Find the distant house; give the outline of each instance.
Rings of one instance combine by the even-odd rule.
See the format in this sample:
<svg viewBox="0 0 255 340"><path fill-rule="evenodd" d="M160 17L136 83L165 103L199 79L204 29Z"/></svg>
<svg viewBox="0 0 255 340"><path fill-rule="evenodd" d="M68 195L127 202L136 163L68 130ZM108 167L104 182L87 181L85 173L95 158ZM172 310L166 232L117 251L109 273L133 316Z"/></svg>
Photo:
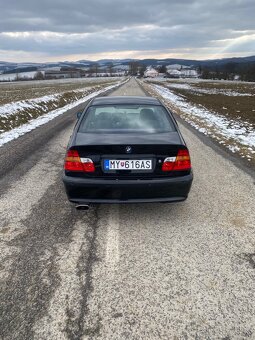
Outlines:
<svg viewBox="0 0 255 340"><path fill-rule="evenodd" d="M180 71L175 69L168 69L167 74L170 78L181 78L181 74L182 75Z"/></svg>
<svg viewBox="0 0 255 340"><path fill-rule="evenodd" d="M172 65L168 65L167 68L167 73L169 77L174 78L198 78L199 75L196 69L185 65L174 64Z"/></svg>
<svg viewBox="0 0 255 340"><path fill-rule="evenodd" d="M159 72L153 68L151 67L149 67L149 69L148 67L144 73L144 77L148 77L153 78L158 76L159 74Z"/></svg>
<svg viewBox="0 0 255 340"><path fill-rule="evenodd" d="M113 73L108 72L104 72L90 73L87 74L86 77L121 77L127 75L127 72L123 71L121 72L111 72Z"/></svg>
<svg viewBox="0 0 255 340"><path fill-rule="evenodd" d="M176 70L187 69L191 68L189 66L178 64L170 64L172 65L167 65L167 70Z"/></svg>
<svg viewBox="0 0 255 340"><path fill-rule="evenodd" d="M198 78L199 75L198 74L197 70L193 69L185 69L181 71L182 75L182 77L191 78Z"/></svg>
<svg viewBox="0 0 255 340"><path fill-rule="evenodd" d="M119 76L123 76L127 73L125 71L119 72L114 72L112 73L100 71L91 73L89 70L69 68L67 69L61 68L60 70L52 69L46 69L45 72L45 79L62 79L73 78L94 77L111 77L109 76L115 77Z"/></svg>
<svg viewBox="0 0 255 340"><path fill-rule="evenodd" d="M81 70L46 70L45 73L45 79L58 79L75 78L80 78L85 75L83 73Z"/></svg>
<svg viewBox="0 0 255 340"><path fill-rule="evenodd" d="M33 80L36 75L38 71L33 71L31 72L10 73L6 74L0 74L0 82L5 81L12 81L29 80ZM42 74L44 74L44 71L41 71Z"/></svg>

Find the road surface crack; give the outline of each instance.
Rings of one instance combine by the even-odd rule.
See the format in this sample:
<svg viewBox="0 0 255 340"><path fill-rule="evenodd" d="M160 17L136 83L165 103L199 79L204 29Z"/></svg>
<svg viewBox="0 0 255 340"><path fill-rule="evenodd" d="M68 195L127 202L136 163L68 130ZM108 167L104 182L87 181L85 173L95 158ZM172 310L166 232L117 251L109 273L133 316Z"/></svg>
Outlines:
<svg viewBox="0 0 255 340"><path fill-rule="evenodd" d="M253 269L255 269L255 253L244 253L243 255L242 253L242 258L246 260L247 262L248 260L248 262Z"/></svg>
<svg viewBox="0 0 255 340"><path fill-rule="evenodd" d="M67 335L70 340L75 340L82 339L84 335L92 336L100 332L101 323L100 319L98 319L95 327L91 328L84 328L84 322L86 317L89 313L89 307L88 303L90 295L93 290L92 273L94 264L99 260L97 256L97 231L99 227L98 221L99 219L98 215L98 211L99 207L95 207L89 211L89 214L93 212L93 216L90 216L89 220L92 221L88 230L86 237L86 242L83 243L81 247L81 255L78 262L78 276L80 281L81 287L81 293L82 297L80 305L80 311L78 317L75 318L74 314L69 310L66 311L66 315L68 316L66 330L65 330ZM88 245L85 248L85 243Z"/></svg>
<svg viewBox="0 0 255 340"><path fill-rule="evenodd" d="M75 221L75 215L68 209L69 203L64 201L64 194L62 188L57 183L49 188L27 219L21 222L26 226L26 231L9 242L10 247L14 247L18 249L14 256L13 265L9 270L9 276L2 285L0 293L0 338L9 339L33 339L33 329L34 324L46 314L52 295L59 284L59 277L55 260L57 255L56 246L61 243L69 243Z"/></svg>

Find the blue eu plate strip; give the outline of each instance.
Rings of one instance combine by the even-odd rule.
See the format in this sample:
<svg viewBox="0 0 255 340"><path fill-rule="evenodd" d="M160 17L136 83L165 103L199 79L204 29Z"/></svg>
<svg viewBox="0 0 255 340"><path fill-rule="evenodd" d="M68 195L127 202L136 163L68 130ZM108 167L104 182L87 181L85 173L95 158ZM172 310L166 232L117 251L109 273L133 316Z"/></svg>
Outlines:
<svg viewBox="0 0 255 340"><path fill-rule="evenodd" d="M105 170L109 170L110 169L110 165L108 164L110 164L109 160L105 160L104 162L104 166Z"/></svg>

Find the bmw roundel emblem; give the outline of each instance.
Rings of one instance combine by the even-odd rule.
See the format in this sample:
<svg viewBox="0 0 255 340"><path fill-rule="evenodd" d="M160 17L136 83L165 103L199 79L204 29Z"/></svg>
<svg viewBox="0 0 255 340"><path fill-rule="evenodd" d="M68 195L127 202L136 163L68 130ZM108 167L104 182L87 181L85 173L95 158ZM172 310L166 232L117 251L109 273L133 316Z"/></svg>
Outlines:
<svg viewBox="0 0 255 340"><path fill-rule="evenodd" d="M127 146L125 150L126 150L126 153L131 153L132 151L132 150L131 146Z"/></svg>

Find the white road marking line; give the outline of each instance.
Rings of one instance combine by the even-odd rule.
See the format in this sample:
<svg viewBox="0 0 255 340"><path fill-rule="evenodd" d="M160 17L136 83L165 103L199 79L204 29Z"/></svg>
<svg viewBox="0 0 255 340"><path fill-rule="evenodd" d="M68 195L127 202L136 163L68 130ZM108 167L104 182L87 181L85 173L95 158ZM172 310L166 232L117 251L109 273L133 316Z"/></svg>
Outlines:
<svg viewBox="0 0 255 340"><path fill-rule="evenodd" d="M113 269L115 268L119 261L119 206L120 205L116 204L110 207L110 209L109 213L110 213L107 232L106 253L106 264Z"/></svg>

